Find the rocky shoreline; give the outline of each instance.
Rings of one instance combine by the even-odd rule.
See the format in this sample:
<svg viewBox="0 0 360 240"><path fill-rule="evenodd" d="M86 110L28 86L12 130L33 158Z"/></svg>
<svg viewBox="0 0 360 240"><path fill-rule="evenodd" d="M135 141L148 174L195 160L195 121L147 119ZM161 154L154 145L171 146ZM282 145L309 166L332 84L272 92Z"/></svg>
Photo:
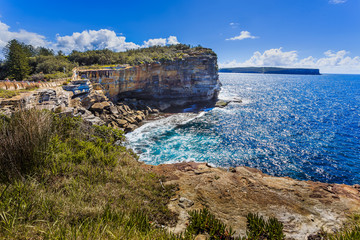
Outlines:
<svg viewBox="0 0 360 240"><path fill-rule="evenodd" d="M166 164L155 166L143 164L144 169L166 176L166 184L178 184L177 196L172 199L167 207L179 215L178 224L170 229L172 232L179 233L185 229L189 221L188 211L206 207L217 217L235 230L237 235L246 236L246 215L251 212L258 213L266 218L275 217L283 223L286 239L320 239L318 233L322 231L333 233L340 229L346 220L348 215L359 212L360 206L360 186L356 185L352 186L341 184L331 184L318 182L297 180L286 177L276 177L265 174L256 169L245 167L239 167L227 169L212 167L205 163L184 163Z"/></svg>
<svg viewBox="0 0 360 240"><path fill-rule="evenodd" d="M59 86L55 86L50 88L41 88L34 91L23 93L17 96L7 99L0 99L0 113L10 116L15 111L22 109L28 109L32 108L41 109L46 109L61 114L70 115L76 117L80 116L87 122L90 124L105 125L123 130L123 131L128 132L133 130L145 119L152 114L158 114L159 110L147 104L142 101L138 101L134 99L125 99L114 104L114 103L107 98L101 90L95 90L90 87L89 91L84 94L74 94L72 91L66 90Z"/></svg>

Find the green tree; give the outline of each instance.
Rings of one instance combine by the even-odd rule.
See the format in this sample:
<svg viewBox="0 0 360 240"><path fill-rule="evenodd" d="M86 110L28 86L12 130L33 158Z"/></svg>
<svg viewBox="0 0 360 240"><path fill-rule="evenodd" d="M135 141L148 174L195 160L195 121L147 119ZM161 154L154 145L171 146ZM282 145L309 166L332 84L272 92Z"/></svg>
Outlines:
<svg viewBox="0 0 360 240"><path fill-rule="evenodd" d="M43 47L39 47L37 48L38 54L38 56L54 56L55 54L54 55L54 50L47 48Z"/></svg>
<svg viewBox="0 0 360 240"><path fill-rule="evenodd" d="M17 40L13 39L6 45L5 50L6 63L8 71L9 78L18 80L22 80L26 78L30 73L31 69L29 65L29 59L28 59L26 50L23 48L23 44L19 43Z"/></svg>

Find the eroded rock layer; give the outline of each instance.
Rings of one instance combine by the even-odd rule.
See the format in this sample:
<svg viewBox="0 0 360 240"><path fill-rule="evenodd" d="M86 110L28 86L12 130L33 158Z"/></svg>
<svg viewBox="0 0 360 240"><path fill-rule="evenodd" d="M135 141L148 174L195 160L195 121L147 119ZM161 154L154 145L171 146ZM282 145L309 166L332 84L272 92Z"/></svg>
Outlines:
<svg viewBox="0 0 360 240"><path fill-rule="evenodd" d="M75 77L89 78L96 89L96 84L102 85L101 87L111 99L124 98L134 98L148 100L163 100L167 99L176 102L177 100L179 105L190 102L209 100L217 97L220 87L217 70L217 56L209 51L203 52L189 52L185 54L183 58L163 63L158 62L136 66L120 67L116 69L96 69L77 70Z"/></svg>

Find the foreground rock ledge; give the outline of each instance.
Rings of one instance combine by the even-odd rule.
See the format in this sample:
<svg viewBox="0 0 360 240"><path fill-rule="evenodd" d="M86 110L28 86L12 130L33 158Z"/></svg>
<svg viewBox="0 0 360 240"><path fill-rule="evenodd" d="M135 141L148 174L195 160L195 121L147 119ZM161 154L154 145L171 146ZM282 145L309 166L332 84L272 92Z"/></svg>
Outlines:
<svg viewBox="0 0 360 240"><path fill-rule="evenodd" d="M258 170L246 167L238 167L230 170L218 168L213 168L204 163L195 163L191 162L156 166L144 165L143 167L163 175L167 178L166 184L178 184L179 188L177 195L169 204L169 208L179 214L179 220L176 227L170 229L177 234L185 229L188 218L187 211L206 207L225 223L233 227L236 231L236 235L240 234L244 237L246 228L246 216L249 212L258 213L265 217L274 216L284 223L284 229L287 239L305 239L309 236L316 233L322 228L326 231L333 232L340 228L347 215L358 211L360 206L360 194L358 188L342 184L330 184L317 182L296 180L286 177L275 177L265 174ZM194 202L185 206L179 202L180 198Z"/></svg>

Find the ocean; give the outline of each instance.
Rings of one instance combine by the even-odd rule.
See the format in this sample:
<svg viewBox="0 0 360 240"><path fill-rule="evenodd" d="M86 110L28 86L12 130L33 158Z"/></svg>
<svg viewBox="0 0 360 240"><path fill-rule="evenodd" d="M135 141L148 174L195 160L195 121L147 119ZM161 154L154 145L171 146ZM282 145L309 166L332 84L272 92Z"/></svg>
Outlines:
<svg viewBox="0 0 360 240"><path fill-rule="evenodd" d="M148 122L133 132L127 134L127 147L134 149L140 156L140 161L150 164L172 163L186 161L207 162L215 166L224 167L246 166L256 168L265 173L275 176L285 176L301 180L308 180L332 183L360 184L360 75L321 75L317 76L220 73L219 77L223 86L218 98L226 100L242 99L241 103L234 102L223 108L200 108L195 105L190 106L179 113L154 121Z"/></svg>

